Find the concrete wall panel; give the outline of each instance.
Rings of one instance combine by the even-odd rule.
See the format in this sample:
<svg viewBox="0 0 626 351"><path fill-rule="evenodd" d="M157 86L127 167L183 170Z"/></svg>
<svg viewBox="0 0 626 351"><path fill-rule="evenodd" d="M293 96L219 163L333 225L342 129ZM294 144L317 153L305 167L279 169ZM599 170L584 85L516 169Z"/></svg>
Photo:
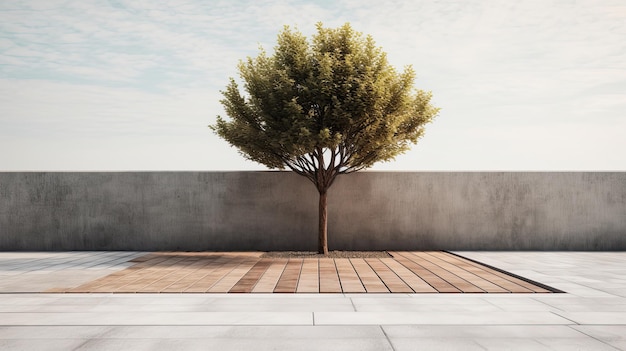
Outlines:
<svg viewBox="0 0 626 351"><path fill-rule="evenodd" d="M313 185L304 178L288 172L0 172L0 250L315 250L317 241L317 193ZM329 192L329 249L354 250L400 249L405 250L626 250L626 172L363 172L339 177Z"/></svg>

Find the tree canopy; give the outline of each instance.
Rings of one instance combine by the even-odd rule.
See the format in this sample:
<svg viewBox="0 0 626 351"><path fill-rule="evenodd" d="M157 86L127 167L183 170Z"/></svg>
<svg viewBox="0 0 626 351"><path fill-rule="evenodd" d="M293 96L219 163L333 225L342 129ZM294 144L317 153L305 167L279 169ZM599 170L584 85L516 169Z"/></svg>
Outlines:
<svg viewBox="0 0 626 351"><path fill-rule="evenodd" d="M230 83L222 93L224 97L221 101L230 120L218 116L213 131L237 148L244 157L272 168L288 168L312 181L323 196L338 175L366 169L379 161L387 161L408 150L424 134L424 126L434 118L438 111L430 102L432 93L414 89L415 72L410 66L398 73L389 63L386 55L371 37L355 31L348 23L334 30L317 23L317 33L309 40L298 31L286 26L279 34L274 53L270 55L262 49L259 55L240 62L238 68L245 96L234 78L230 78Z"/></svg>

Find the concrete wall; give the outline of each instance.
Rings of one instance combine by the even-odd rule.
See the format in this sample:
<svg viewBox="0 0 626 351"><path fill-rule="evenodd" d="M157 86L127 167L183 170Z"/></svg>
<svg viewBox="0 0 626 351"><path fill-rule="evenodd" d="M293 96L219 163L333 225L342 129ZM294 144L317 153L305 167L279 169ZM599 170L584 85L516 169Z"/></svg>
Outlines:
<svg viewBox="0 0 626 351"><path fill-rule="evenodd" d="M52 173L0 172L0 250L312 250L316 249L317 193L313 185L303 178L289 172L142 172ZM329 193L329 249L356 250L399 249L406 250L437 249L462 250L626 250L626 173L543 172L362 172L339 177Z"/></svg>

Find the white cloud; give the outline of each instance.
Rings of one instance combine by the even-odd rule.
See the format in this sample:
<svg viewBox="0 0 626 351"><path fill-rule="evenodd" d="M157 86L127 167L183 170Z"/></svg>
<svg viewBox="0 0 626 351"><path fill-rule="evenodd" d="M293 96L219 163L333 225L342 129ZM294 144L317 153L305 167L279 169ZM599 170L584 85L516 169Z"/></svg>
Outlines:
<svg viewBox="0 0 626 351"><path fill-rule="evenodd" d="M164 155L185 155L184 150L220 150L203 160L215 169L255 168L205 128L221 111L219 90L224 87L229 76L235 76L237 60L257 54L258 43L271 51L277 34L284 24L295 26L309 36L318 20L331 27L350 21L355 29L372 35L396 67L413 64L418 76L417 87L433 91L435 103L443 108L440 117L427 128L426 136L414 150L381 168L415 169L625 169L626 157L609 151L624 146L626 98L626 9L620 0L583 0L574 2L550 0L504 2L496 0L440 1L435 2L355 0L319 1L163 1L159 0L106 2L18 0L0 3L0 132L3 148L27 150L24 145L44 138L56 155L75 155L57 160L65 168L88 168L169 169L192 169L197 159L191 156L155 158L148 156L150 145ZM19 157L0 155L0 167L7 169L51 164L34 151ZM73 143L95 151L99 156L91 159ZM44 149L39 144L30 150Z"/></svg>
<svg viewBox="0 0 626 351"><path fill-rule="evenodd" d="M204 129L220 110L218 102L219 96L216 91L197 90L191 91L182 90L172 96L121 88L99 87L42 81L18 81L0 80L0 103L5 107L0 117L0 123L6 127L0 130L0 135L10 133L22 135L37 134L41 133L60 137L118 135L147 135L160 136L182 134L193 128Z"/></svg>

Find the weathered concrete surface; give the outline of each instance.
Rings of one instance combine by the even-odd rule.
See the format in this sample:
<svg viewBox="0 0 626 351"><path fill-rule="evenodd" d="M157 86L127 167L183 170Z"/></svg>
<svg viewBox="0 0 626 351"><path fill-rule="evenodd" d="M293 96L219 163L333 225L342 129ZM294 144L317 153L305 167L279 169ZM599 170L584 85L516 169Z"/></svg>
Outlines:
<svg viewBox="0 0 626 351"><path fill-rule="evenodd" d="M0 172L0 250L311 250L316 248L317 191L307 180L289 172L142 172L50 173ZM626 250L626 172L591 173L576 172L363 172L339 178L329 193L329 244L331 249L357 250L378 249L416 250L429 249L474 250Z"/></svg>
<svg viewBox="0 0 626 351"><path fill-rule="evenodd" d="M127 172L121 173L0 173L0 247L5 250L256 250L303 248L315 244L316 214L311 211L317 205L315 188L304 179L294 174L270 172L222 172L208 173L186 172Z"/></svg>
<svg viewBox="0 0 626 351"><path fill-rule="evenodd" d="M329 221L332 225L329 245L359 249L366 248L476 250L626 250L626 172L602 173L562 172L481 172L411 173L378 172L353 174L348 178L337 180L330 201Z"/></svg>

